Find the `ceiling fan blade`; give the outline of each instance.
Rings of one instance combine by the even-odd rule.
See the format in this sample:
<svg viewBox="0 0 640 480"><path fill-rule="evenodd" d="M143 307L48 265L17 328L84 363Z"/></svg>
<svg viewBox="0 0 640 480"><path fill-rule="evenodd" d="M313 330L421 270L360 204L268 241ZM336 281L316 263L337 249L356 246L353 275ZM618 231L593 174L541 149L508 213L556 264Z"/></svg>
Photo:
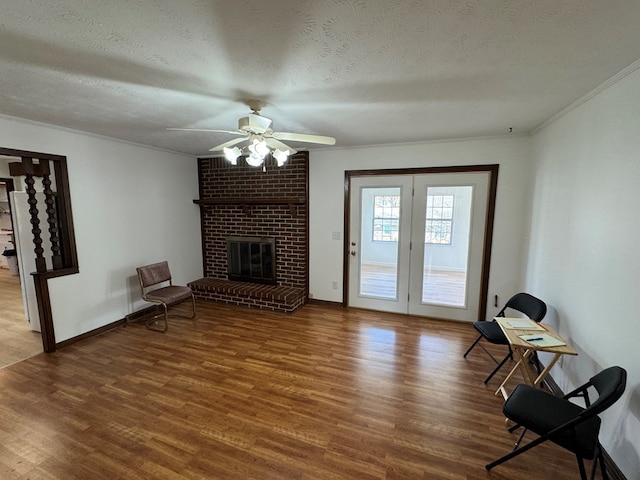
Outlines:
<svg viewBox="0 0 640 480"><path fill-rule="evenodd" d="M300 142L313 143L329 145L334 145L336 140L332 137L326 136L285 132L273 132L272 137L281 140L286 140Z"/></svg>
<svg viewBox="0 0 640 480"><path fill-rule="evenodd" d="M298 151L274 138L268 137L263 138L269 147L283 151L289 150L290 154L294 154Z"/></svg>
<svg viewBox="0 0 640 480"><path fill-rule="evenodd" d="M235 130L229 130L209 129L205 129L185 128L167 128L167 130L172 131L185 131L204 132L225 133L239 135L246 135L246 133L241 131Z"/></svg>
<svg viewBox="0 0 640 480"><path fill-rule="evenodd" d="M208 150L214 152L217 151L222 151L224 148L233 146L246 140L247 140L246 136L244 137L238 138L230 140L226 142L211 148L211 149Z"/></svg>

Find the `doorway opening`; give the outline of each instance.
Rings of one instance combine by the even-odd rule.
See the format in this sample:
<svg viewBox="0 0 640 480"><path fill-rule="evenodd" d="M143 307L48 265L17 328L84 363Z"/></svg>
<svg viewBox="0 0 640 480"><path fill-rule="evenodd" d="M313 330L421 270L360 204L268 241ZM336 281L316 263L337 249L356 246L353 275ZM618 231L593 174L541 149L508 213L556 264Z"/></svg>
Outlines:
<svg viewBox="0 0 640 480"><path fill-rule="evenodd" d="M12 213L11 196L15 186L13 178L5 176L8 171L8 163L17 159L0 156L0 306L0 368L8 366L43 352L43 346L40 332L31 328L25 312L23 286L18 267L14 230L14 221Z"/></svg>
<svg viewBox="0 0 640 480"><path fill-rule="evenodd" d="M462 321L474 321L485 316L498 168L497 164L480 166L346 172L345 219L345 277L344 304L348 306Z"/></svg>
<svg viewBox="0 0 640 480"><path fill-rule="evenodd" d="M22 195L24 201L16 201L12 208L12 218L19 220L13 224L18 257L22 256L20 252L34 254L25 266L21 266L20 257L17 264L23 275L21 285L24 293L27 284L32 294L24 294L26 306L33 304L39 320L31 322L31 314L26 314L31 324L40 326L43 351L52 353L57 349L49 288L49 279L78 273L78 263L73 224L67 165L67 161L65 156L19 150L0 147L0 159L14 160L2 165L4 171L8 170L8 175L3 175L23 182L24 192L14 192L14 199L17 194ZM20 218L29 220L21 235ZM45 237L41 225L47 225ZM20 208L24 213L19 215ZM25 249L19 246L24 243Z"/></svg>

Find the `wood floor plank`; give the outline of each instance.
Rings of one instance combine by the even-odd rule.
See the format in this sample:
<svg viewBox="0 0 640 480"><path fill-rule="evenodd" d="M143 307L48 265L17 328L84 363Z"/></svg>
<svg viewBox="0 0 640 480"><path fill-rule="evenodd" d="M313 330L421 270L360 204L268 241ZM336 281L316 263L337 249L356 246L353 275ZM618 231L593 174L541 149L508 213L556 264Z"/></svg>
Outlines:
<svg viewBox="0 0 640 480"><path fill-rule="evenodd" d="M15 276L7 269L0 267L0 368L18 362L42 352L43 348L40 332L31 331L25 316L20 280L20 276Z"/></svg>
<svg viewBox="0 0 640 480"><path fill-rule="evenodd" d="M167 334L148 331L143 324L132 324L75 344L53 354L41 354L0 370L0 477L4 479L169 479L184 480L207 479L377 480L416 479L548 479L561 480L578 478L574 456L554 445L543 445L487 473L483 465L510 450L516 435L507 432L501 410L502 399L493 395L499 379L486 386L481 382L493 364L479 348L464 360L462 353L473 340L475 330L467 324L311 304L292 314L281 314L200 301L196 320L172 318Z"/></svg>

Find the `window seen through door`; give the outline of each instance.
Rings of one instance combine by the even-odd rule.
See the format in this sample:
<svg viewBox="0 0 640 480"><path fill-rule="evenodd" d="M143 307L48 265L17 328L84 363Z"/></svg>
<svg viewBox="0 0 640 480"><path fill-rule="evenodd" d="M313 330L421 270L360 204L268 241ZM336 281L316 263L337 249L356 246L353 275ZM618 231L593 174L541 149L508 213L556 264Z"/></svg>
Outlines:
<svg viewBox="0 0 640 480"><path fill-rule="evenodd" d="M400 212L400 195L374 195L373 236L373 241L394 242L398 242L398 235Z"/></svg>
<svg viewBox="0 0 640 480"><path fill-rule="evenodd" d="M427 195L427 201L425 239L425 244L430 244L451 245L451 238L454 204L454 195Z"/></svg>

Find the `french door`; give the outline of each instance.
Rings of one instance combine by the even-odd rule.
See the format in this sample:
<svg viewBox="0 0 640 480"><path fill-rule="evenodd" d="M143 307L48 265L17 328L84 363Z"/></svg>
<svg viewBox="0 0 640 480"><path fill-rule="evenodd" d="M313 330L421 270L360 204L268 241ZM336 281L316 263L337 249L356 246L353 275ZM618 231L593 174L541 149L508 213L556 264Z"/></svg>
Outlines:
<svg viewBox="0 0 640 480"><path fill-rule="evenodd" d="M484 314L486 292L487 260L487 233L493 169L480 171L350 177L349 189L348 305L361 308L465 321L474 321Z"/></svg>

